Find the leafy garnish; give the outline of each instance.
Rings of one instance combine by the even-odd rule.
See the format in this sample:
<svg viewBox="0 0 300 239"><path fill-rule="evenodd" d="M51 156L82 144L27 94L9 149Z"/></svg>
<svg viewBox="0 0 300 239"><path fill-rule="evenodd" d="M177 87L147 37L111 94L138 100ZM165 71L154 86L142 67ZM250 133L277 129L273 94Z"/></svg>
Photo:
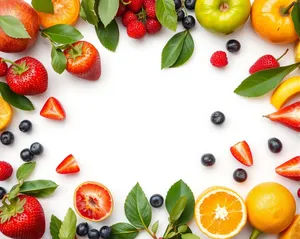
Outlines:
<svg viewBox="0 0 300 239"><path fill-rule="evenodd" d="M25 163L21 165L18 169L16 174L18 181L24 180L28 178L34 170L36 165L36 162L27 162L29 163Z"/></svg>
<svg viewBox="0 0 300 239"><path fill-rule="evenodd" d="M183 44L181 51L176 61L171 67L178 67L184 64L190 59L193 54L194 50L194 41L192 36L189 31L187 31Z"/></svg>
<svg viewBox="0 0 300 239"><path fill-rule="evenodd" d="M76 226L77 220L76 216L74 212L71 208L69 208L66 216L65 217L63 222L61 226L59 231L59 235L58 235L60 239L74 239L76 234Z"/></svg>
<svg viewBox="0 0 300 239"><path fill-rule="evenodd" d="M175 5L173 0L157 0L156 3L156 14L157 18L162 25L167 28L168 28L173 31L176 31L177 27L177 14L175 9Z"/></svg>
<svg viewBox="0 0 300 239"><path fill-rule="evenodd" d="M0 26L6 35L7 35L13 38L31 38L21 21L17 18L12 16L0 16Z"/></svg>
<svg viewBox="0 0 300 239"><path fill-rule="evenodd" d="M111 226L112 232L112 234L111 239L134 239L139 234L139 230L134 227L131 225L127 223L118 223Z"/></svg>
<svg viewBox="0 0 300 239"><path fill-rule="evenodd" d="M159 226L159 221L156 221L152 226L151 230L155 235L157 231Z"/></svg>
<svg viewBox="0 0 300 239"><path fill-rule="evenodd" d="M181 235L181 238L184 239L199 239L201 238L196 235L191 233L189 233Z"/></svg>
<svg viewBox="0 0 300 239"><path fill-rule="evenodd" d="M299 37L300 37L300 4L299 0L297 0L294 4L293 9L291 14L292 16L292 18L294 25L295 30Z"/></svg>
<svg viewBox="0 0 300 239"><path fill-rule="evenodd" d="M54 7L52 1L53 0L32 0L32 2L31 2L33 7L36 11L41 12L52 14L54 13Z"/></svg>
<svg viewBox="0 0 300 239"><path fill-rule="evenodd" d="M119 41L119 28L117 23L116 20L112 20L106 27L100 22L99 21L98 27L95 27L96 32L99 39L103 46L109 50L114 52L116 49L118 45Z"/></svg>
<svg viewBox="0 0 300 239"><path fill-rule="evenodd" d="M61 49L58 49L53 46L51 52L51 63L54 70L59 74L63 73L66 68L67 64L67 59L65 55L64 54Z"/></svg>
<svg viewBox="0 0 300 239"><path fill-rule="evenodd" d="M170 222L173 223L177 222L177 221L181 216L186 207L187 203L187 198L186 196L182 196L176 203L173 208L171 212L170 213Z"/></svg>
<svg viewBox="0 0 300 239"><path fill-rule="evenodd" d="M19 191L21 193L39 198L41 198L46 197L50 195L55 191L58 186L55 182L48 180L35 180L33 181L27 181L22 184Z"/></svg>
<svg viewBox="0 0 300 239"><path fill-rule="evenodd" d="M82 0L81 5L84 12L84 20L88 21L91 24L95 26L97 26L97 25L99 21L97 14L95 10L97 6L96 5L96 1L94 0Z"/></svg>
<svg viewBox="0 0 300 239"><path fill-rule="evenodd" d="M54 215L51 216L50 229L50 233L52 237L52 239L60 239L59 236L59 232L62 225L62 221L59 219Z"/></svg>
<svg viewBox="0 0 300 239"><path fill-rule="evenodd" d="M105 27L114 19L118 10L119 6L119 0L102 0L99 2L98 9L98 14L101 20L101 21Z"/></svg>

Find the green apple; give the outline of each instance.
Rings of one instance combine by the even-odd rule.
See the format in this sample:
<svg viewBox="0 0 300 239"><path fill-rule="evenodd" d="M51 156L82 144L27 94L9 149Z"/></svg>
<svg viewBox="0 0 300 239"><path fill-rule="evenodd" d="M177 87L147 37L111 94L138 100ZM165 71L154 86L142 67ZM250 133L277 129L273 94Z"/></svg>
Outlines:
<svg viewBox="0 0 300 239"><path fill-rule="evenodd" d="M249 16L251 9L251 5L250 0L197 0L195 10L196 15L197 19L202 26L207 29L211 31L216 33L229 34L235 31L241 27L247 20Z"/></svg>

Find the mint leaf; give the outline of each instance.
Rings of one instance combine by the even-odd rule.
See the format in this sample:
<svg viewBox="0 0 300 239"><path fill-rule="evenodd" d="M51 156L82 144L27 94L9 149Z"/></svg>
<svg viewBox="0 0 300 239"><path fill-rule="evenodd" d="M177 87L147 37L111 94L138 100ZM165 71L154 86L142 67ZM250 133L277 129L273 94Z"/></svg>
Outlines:
<svg viewBox="0 0 300 239"><path fill-rule="evenodd" d="M130 223L134 226L139 229L146 228L148 228L151 222L152 214L151 207L142 189L139 184L140 183L137 183L127 196L125 203L125 214Z"/></svg>
<svg viewBox="0 0 300 239"><path fill-rule="evenodd" d="M159 226L159 221L156 221L152 226L151 231L155 234L156 234Z"/></svg>
<svg viewBox="0 0 300 239"><path fill-rule="evenodd" d="M295 2L295 3L291 14L294 25L295 30L297 33L299 37L300 35L300 2L298 1Z"/></svg>
<svg viewBox="0 0 300 239"><path fill-rule="evenodd" d="M66 68L67 64L67 59L65 55L64 54L61 49L56 49L53 45L51 52L51 63L54 70L59 74L63 73Z"/></svg>
<svg viewBox="0 0 300 239"><path fill-rule="evenodd" d="M66 216L65 217L63 222L59 231L59 239L74 239L76 235L76 226L77 220L76 216L74 212L71 208L69 208Z"/></svg>
<svg viewBox="0 0 300 239"><path fill-rule="evenodd" d="M27 97L14 93L6 83L0 82L0 92L4 100L11 105L19 109L27 111L31 111L35 109L33 105L29 99Z"/></svg>
<svg viewBox="0 0 300 239"><path fill-rule="evenodd" d="M12 16L0 16L0 26L6 35L7 35L13 38L23 38L28 39L26 38L31 38L21 21L17 18Z"/></svg>
<svg viewBox="0 0 300 239"><path fill-rule="evenodd" d="M28 162L30 163L25 163L21 165L18 169L16 174L18 181L24 180L28 178L34 170L36 165L36 162Z"/></svg>
<svg viewBox="0 0 300 239"><path fill-rule="evenodd" d="M47 196L51 195L55 191L58 186L55 182L48 180L35 180L33 181L28 181L24 182L22 186L20 188L20 193L21 193L39 198L47 197Z"/></svg>
<svg viewBox="0 0 300 239"><path fill-rule="evenodd" d="M99 39L103 46L109 50L114 52L116 49L118 45L119 41L119 28L117 22L114 20L112 20L107 27L103 27L105 26L100 22L99 21L98 27L95 27L96 32Z"/></svg>
<svg viewBox="0 0 300 239"><path fill-rule="evenodd" d="M189 31L187 31L186 36L183 43L183 46L178 58L172 67L178 67L184 64L189 60L192 55L194 51L194 42L192 36Z"/></svg>
<svg viewBox="0 0 300 239"><path fill-rule="evenodd" d="M36 11L41 12L52 14L54 13L54 7L52 1L53 0L32 0L32 2L31 3L33 7Z"/></svg>
<svg viewBox="0 0 300 239"><path fill-rule="evenodd" d="M168 28L173 31L176 31L177 27L177 14L175 9L175 5L173 0L157 0L156 3L156 12L157 18L162 25L167 28Z"/></svg>
<svg viewBox="0 0 300 239"><path fill-rule="evenodd" d="M186 196L182 196L176 203L173 208L171 212L170 213L170 222L174 224L181 216L186 207L187 203L187 198Z"/></svg>
<svg viewBox="0 0 300 239"><path fill-rule="evenodd" d="M199 239L201 238L196 235L191 233L186 233L188 234L182 234L181 237L183 239Z"/></svg>
<svg viewBox="0 0 300 239"><path fill-rule="evenodd" d="M102 0L99 2L98 9L98 14L101 20L101 21L104 25L105 28L115 17L119 7L119 0Z"/></svg>
<svg viewBox="0 0 300 239"><path fill-rule="evenodd" d="M50 233L52 237L52 239L60 239L59 236L59 232L62 225L62 221L59 219L54 215L51 216L50 229Z"/></svg>
<svg viewBox="0 0 300 239"><path fill-rule="evenodd" d="M84 15L87 21L91 24L96 26L98 24L99 20L95 10L96 8L96 1L94 0L82 0L82 4L81 2L82 8L85 14Z"/></svg>
<svg viewBox="0 0 300 239"><path fill-rule="evenodd" d="M138 229L137 229L131 225L127 223L118 223L111 226L112 231L112 235L110 239L134 239L139 233Z"/></svg>
<svg viewBox="0 0 300 239"><path fill-rule="evenodd" d="M83 36L77 29L72 26L65 24L60 24L49 27L43 30L42 31L43 36L45 36L51 39L51 41L52 41L58 44L72 44L82 39L84 37Z"/></svg>

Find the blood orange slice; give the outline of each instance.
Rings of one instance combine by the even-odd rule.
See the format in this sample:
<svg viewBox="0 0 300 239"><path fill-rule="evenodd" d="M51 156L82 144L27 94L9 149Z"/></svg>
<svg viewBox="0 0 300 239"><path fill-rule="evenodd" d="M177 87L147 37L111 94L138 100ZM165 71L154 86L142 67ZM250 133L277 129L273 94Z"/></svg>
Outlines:
<svg viewBox="0 0 300 239"><path fill-rule="evenodd" d="M112 212L113 208L113 199L111 194L109 190L103 185L99 183L95 182L86 182L79 185L76 189L74 195L74 206L77 213L83 218L87 220L92 221L98 222L103 220L110 216Z"/></svg>

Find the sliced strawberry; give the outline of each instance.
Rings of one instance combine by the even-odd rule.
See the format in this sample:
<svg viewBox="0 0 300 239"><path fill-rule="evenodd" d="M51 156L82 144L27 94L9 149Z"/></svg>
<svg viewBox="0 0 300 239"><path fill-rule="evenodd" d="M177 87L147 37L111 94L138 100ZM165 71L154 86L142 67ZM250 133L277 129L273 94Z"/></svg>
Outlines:
<svg viewBox="0 0 300 239"><path fill-rule="evenodd" d="M276 168L276 173L282 176L296 181L300 181L300 156L297 156L286 162Z"/></svg>
<svg viewBox="0 0 300 239"><path fill-rule="evenodd" d="M245 141L243 141L236 144L232 147L231 146L230 150L232 154L238 161L247 166L252 166L253 164L253 159L252 155L251 150L247 142Z"/></svg>
<svg viewBox="0 0 300 239"><path fill-rule="evenodd" d="M40 113L40 115L46 118L54 120L61 120L65 119L66 115L64 110L62 106L59 101L55 98L54 97L50 97L46 102L42 109Z"/></svg>
<svg viewBox="0 0 300 239"><path fill-rule="evenodd" d="M57 173L62 174L69 174L78 173L80 170L79 166L76 160L72 154L71 154L68 156L57 166L56 171Z"/></svg>

